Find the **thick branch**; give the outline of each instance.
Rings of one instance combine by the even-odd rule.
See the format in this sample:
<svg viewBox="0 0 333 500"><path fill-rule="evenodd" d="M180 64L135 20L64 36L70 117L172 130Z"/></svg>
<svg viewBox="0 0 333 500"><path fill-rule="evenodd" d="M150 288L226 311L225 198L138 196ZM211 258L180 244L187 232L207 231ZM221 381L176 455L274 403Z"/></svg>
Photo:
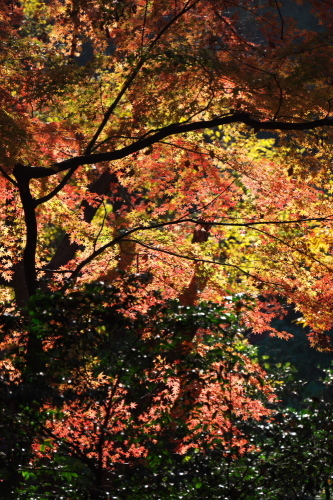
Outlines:
<svg viewBox="0 0 333 500"><path fill-rule="evenodd" d="M23 263L25 278L29 296L33 295L35 293L37 284L36 263L37 233L37 222L35 210L35 201L32 196L29 188L30 174L30 167L25 166L20 164L16 164L13 173L16 179L23 208L26 228L26 242L23 257Z"/></svg>
<svg viewBox="0 0 333 500"><path fill-rule="evenodd" d="M237 123L242 123L254 129L265 130L300 131L313 129L326 126L333 127L333 118L325 118L311 121L297 122L284 122L272 120L268 121L263 121L251 118L250 114L241 112L227 115L210 120L205 120L182 124L172 124L162 128L153 134L115 151L79 156L68 159L52 165L52 168L40 167L30 167L30 178L41 178L50 176L66 170L79 167L85 165L108 161L108 162L119 160L144 149L156 143L174 135L182 134L203 129L209 129L223 125Z"/></svg>

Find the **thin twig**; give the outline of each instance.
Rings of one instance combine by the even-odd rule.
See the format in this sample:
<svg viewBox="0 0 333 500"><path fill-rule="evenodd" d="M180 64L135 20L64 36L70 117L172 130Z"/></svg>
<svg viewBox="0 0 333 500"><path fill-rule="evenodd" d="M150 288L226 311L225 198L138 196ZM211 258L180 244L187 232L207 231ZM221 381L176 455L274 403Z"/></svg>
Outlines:
<svg viewBox="0 0 333 500"><path fill-rule="evenodd" d="M35 199L34 204L35 202L35 207L50 200L51 199L62 190L62 189L67 183L75 172L77 168L78 167L72 167L66 174L57 186L48 194L38 199Z"/></svg>
<svg viewBox="0 0 333 500"><path fill-rule="evenodd" d="M275 2L276 7L278 11L279 16L281 20L281 30L280 39L283 40L284 36L284 20L279 7L278 2L277 0L274 0Z"/></svg>
<svg viewBox="0 0 333 500"><path fill-rule="evenodd" d="M144 12L144 16L142 28L141 43L141 53L143 56L144 40L145 30L146 26L147 16L148 4L148 0L146 0Z"/></svg>
<svg viewBox="0 0 333 500"><path fill-rule="evenodd" d="M199 0L195 0L191 5L191 0L189 0L181 11L172 18L161 30L150 44L147 50L146 55L142 55L138 63L126 80L123 85L117 96L105 114L101 123L93 137L86 148L85 155L91 154L96 148L96 141L101 134L113 113L123 96L127 91L148 59L148 55L167 30L181 17L198 3Z"/></svg>
<svg viewBox="0 0 333 500"><path fill-rule="evenodd" d="M18 183L8 175L6 171L0 166L0 171L5 178L16 187L18 187Z"/></svg>
<svg viewBox="0 0 333 500"><path fill-rule="evenodd" d="M310 255L306 252L295 247L291 245L282 239L278 237L260 229L253 227L252 229L280 242L289 248L303 255L326 268L328 271L333 272L333 269L328 266L311 255ZM251 228L251 227L250 223L247 227Z"/></svg>
<svg viewBox="0 0 333 500"><path fill-rule="evenodd" d="M278 116L282 105L283 97L283 91L279 81L276 75L274 75L274 80L275 80L278 87L279 88L279 92L280 96L279 97L279 101L277 109L274 115L274 121Z"/></svg>
<svg viewBox="0 0 333 500"><path fill-rule="evenodd" d="M107 249L118 244L122 241L137 241L135 240L129 240L127 237L137 232L144 231L148 231L174 225L185 223L198 224L198 220L189 218L186 219L180 218L174 221L157 223L149 226L138 226L127 231L119 235L115 238L94 251L76 267L72 274L71 280L76 280L82 269ZM200 220L200 225L226 226L241 227L246 227L257 231L278 240L293 249L307 256L307 254L290 245L277 237L253 227L255 225L276 224L274 225L306 222L315 220L318 221L332 220L325 217L318 218L300 219L289 221L261 221L244 223L224 222L218 222L204 221ZM238 267L233 265L211 261L207 261L203 260L203 262L207 262L215 264L225 265L233 267ZM332 271L329 267L317 260L317 262ZM176 254L182 258L187 259L188 257ZM61 289L63 290L67 289L67 284ZM155 250L159 250L156 247ZM140 244L144 245L142 242Z"/></svg>
<svg viewBox="0 0 333 500"><path fill-rule="evenodd" d="M250 273L242 269L238 265L206 259L198 258L176 253L168 250L146 244L139 240L134 238L129 239L123 239L122 241L134 242L139 244L144 247L155 251L163 253L180 258L185 260L189 260L195 262L199 262L206 263L228 267L236 269L240 272L260 282L280 287L282 287L282 285L278 283L274 282L270 282L263 280L257 276L253 275Z"/></svg>
<svg viewBox="0 0 333 500"><path fill-rule="evenodd" d="M107 216L107 212L104 199L103 198L102 202L104 209L104 214L103 219L96 237L94 241L93 248L94 252L96 249L97 242L103 230L105 223L106 218Z"/></svg>

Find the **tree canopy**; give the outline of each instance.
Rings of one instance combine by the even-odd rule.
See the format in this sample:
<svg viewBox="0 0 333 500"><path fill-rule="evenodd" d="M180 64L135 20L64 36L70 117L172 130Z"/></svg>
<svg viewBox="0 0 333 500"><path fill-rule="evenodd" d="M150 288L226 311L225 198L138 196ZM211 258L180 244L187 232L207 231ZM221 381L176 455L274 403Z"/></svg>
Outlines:
<svg viewBox="0 0 333 500"><path fill-rule="evenodd" d="M331 327L331 197L330 144L332 131L331 104L332 10L325 1L307 2L306 13L319 28L314 31L304 29L280 2L184 1L37 2L30 0L21 2L2 2L1 52L2 56L1 99L1 270L4 298L14 289L17 302L22 305L40 287L66 290L72 286L100 279L111 282L125 269L153 273L153 287L163 291L164 296L194 303L198 296L219 301L227 289L235 293L246 291L262 297L261 311L278 307L270 298L278 292L290 304L295 304L312 330L311 342L328 349L330 340L322 333ZM267 327L266 315L257 313L248 320L257 332Z"/></svg>
<svg viewBox="0 0 333 500"><path fill-rule="evenodd" d="M310 344L328 352L331 348L333 263L331 146L333 130L333 31L333 5L325 0L310 0L296 4L309 21L300 23L294 2L233 0L53 0L0 1L1 74L0 79L0 299L3 306L1 349L7 423L16 436L12 448L3 436L9 467L8 493L16 480L21 458L6 450L30 449L24 464L44 463L52 449L68 453L95 474L96 484L105 486L104 467L113 470L110 463L149 457L148 449L165 438L163 424L170 433L169 448L180 454L194 446L210 449L218 430L231 433L231 414L252 420L271 414L263 403L274 399L271 386L261 383L265 376L240 339L245 330L288 338L288 332L277 331L270 322L295 307L301 324L308 326ZM110 414L130 420L126 445ZM129 357L126 348L139 353L125 377L124 364ZM236 442L228 444L243 449L242 431L235 425ZM159 438L146 440L147 426ZM210 403L211 390L220 402L216 407ZM119 366L113 358L119 350ZM223 399L229 386L229 402ZM218 440L227 448L225 437Z"/></svg>

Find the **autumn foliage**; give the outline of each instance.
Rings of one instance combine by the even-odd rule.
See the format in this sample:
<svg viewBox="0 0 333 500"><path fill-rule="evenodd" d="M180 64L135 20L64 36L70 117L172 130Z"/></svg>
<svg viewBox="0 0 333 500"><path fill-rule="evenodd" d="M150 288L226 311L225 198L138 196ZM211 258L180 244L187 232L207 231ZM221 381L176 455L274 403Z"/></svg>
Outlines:
<svg viewBox="0 0 333 500"><path fill-rule="evenodd" d="M273 413L265 406L276 399L272 388L265 380L265 371L249 357L247 343L241 338L241 329L234 312L235 304L229 299L224 307L208 302L195 307L182 306L177 302L163 301L154 293L138 294L138 289L145 286L141 278L132 276L122 281L122 287L97 284L69 293L37 294L30 301L28 318L23 314L7 314L3 322L2 401L2 448L6 457L2 464L2 471L8 471L3 490L10 496L15 485L14 495L20 498L32 493L35 481L42 483L37 494L60 495L65 479L76 486L76 499L90 492L96 499L115 491L115 482L120 474L131 475L141 470L142 478L170 464L174 465L175 457L189 456L201 450L225 449L239 457L256 448L248 442L246 433L239 427L239 421L258 420ZM49 490L44 488L50 469L57 480ZM29 358L29 343L34 342L34 359Z"/></svg>
<svg viewBox="0 0 333 500"><path fill-rule="evenodd" d="M272 398L271 388L261 384L262 370L243 353L233 334L227 342L225 322L215 322L219 308L229 311L240 329L289 337L271 327L271 321L293 306L299 312L300 322L310 327L309 342L323 351L332 349L327 331L332 327L332 182L330 153L332 138L332 4L323 0L295 3L216 0L158 1L137 0L7 1L0 1L1 76L0 81L0 235L1 301L3 305L2 362L4 389L15 388L6 420L19 423L21 412L40 423L24 437L13 423L19 446L22 440L36 455L27 457L27 464L61 452L81 460L104 488L104 474L127 460L149 460L149 447L168 441L163 434L168 428L172 453L185 454L191 449L213 446L216 439L225 446L246 446L235 427L231 434L231 414L243 419L260 417L268 413L260 398ZM122 341L127 346L120 358L124 364L128 347L137 342L140 356L130 356L131 387L136 376L140 378L131 390L119 379L126 376L108 349L122 349ZM193 307L201 303L212 322L196 323ZM8 492L16 479L18 459L14 452L9 479ZM174 315L188 306L187 321L193 325L185 327ZM312 26L303 25L296 16L304 8ZM21 400L17 393L29 395L35 383L39 397ZM188 379L192 361L199 378ZM237 444L225 438L233 434ZM139 357L148 356L147 366ZM255 392L248 398L248 386ZM163 322L173 322L169 330Z"/></svg>

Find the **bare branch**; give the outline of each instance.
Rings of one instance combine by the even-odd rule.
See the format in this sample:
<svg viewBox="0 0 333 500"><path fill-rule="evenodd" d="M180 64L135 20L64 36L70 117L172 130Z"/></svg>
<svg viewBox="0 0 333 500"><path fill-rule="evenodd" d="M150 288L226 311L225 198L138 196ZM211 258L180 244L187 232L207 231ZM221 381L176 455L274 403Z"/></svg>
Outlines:
<svg viewBox="0 0 333 500"><path fill-rule="evenodd" d="M200 218L200 225L228 226L251 227L255 225L280 225L300 223L316 221L319 222L327 221L333 222L333 214L324 217L304 218L291 220L281 221L277 220L271 221L260 221L238 222L220 222L202 221ZM183 221L189 222L198 223L198 221L191 219L184 219Z"/></svg>
<svg viewBox="0 0 333 500"><path fill-rule="evenodd" d="M178 254L174 252L147 244L135 238L130 239L124 239L121 241L131 241L137 243L146 248L173 256L180 258L184 260L188 260L196 262L206 263L228 267L234 268L243 274L248 276L258 281L272 285L282 287L279 283L265 281L254 275L242 269L238 265L223 262L206 259L197 258L188 256L183 254Z"/></svg>
<svg viewBox="0 0 333 500"><path fill-rule="evenodd" d="M61 191L61 190L67 183L77 168L78 167L72 167L66 174L57 186L48 194L40 198L35 200L35 206L37 206L48 201Z"/></svg>
<svg viewBox="0 0 333 500"><path fill-rule="evenodd" d="M204 129L208 129L223 125L229 124L242 123L254 129L267 130L298 131L310 130L321 127L333 127L333 118L328 117L311 121L289 122L270 120L259 120L252 118L249 113L239 112L221 116L214 119L182 124L177 123L169 125L160 129L154 134L115 151L78 156L53 164L52 168L40 167L30 167L30 178L42 178L57 174L68 169L77 168L83 165L93 164L106 161L115 161L126 157L142 150L168 137Z"/></svg>
<svg viewBox="0 0 333 500"><path fill-rule="evenodd" d="M18 187L18 185L16 181L10 177L4 169L0 166L0 171L5 178L16 187Z"/></svg>
<svg viewBox="0 0 333 500"><path fill-rule="evenodd" d="M104 228L105 223L107 215L107 212L104 199L103 198L102 202L104 210L104 213L102 223L100 226L99 230L94 240L94 244L93 247L94 251L96 250L96 246L99 238Z"/></svg>
<svg viewBox="0 0 333 500"><path fill-rule="evenodd" d="M281 30L280 39L283 40L284 36L284 20L277 0L274 0L275 2L276 7L278 11L279 16L281 21Z"/></svg>
<svg viewBox="0 0 333 500"><path fill-rule="evenodd" d="M333 273L333 269L317 259L312 255L310 255L306 252L296 247L291 245L285 241L283 239L257 228L252 228L255 230L283 244L289 248L301 254L324 267L329 271ZM246 226L251 228L251 223Z"/></svg>
<svg viewBox="0 0 333 500"><path fill-rule="evenodd" d="M279 90L279 100L277 109L274 115L274 119L275 121L278 116L282 105L283 99L283 90L278 79L276 75L274 75L274 80L275 80Z"/></svg>
<svg viewBox="0 0 333 500"><path fill-rule="evenodd" d="M132 241L127 237L137 232L144 231L148 231L168 226L186 223L214 226L228 226L247 227L251 229L254 229L280 241L288 246L290 245L279 238L251 226L258 225L273 224L275 225L297 223L312 221L333 221L328 217L316 217L318 218L304 219L299 219L288 221L268 221L246 222L212 222L192 219L190 218L180 218L174 221L157 223L149 226L138 226L127 231L126 231L107 243L96 249L85 259L78 265L74 271L67 271L72 273L70 280L75 281L82 269L100 255L106 250L124 241ZM216 262L214 261L198 260L198 261L207 262L234 267L238 267L230 264ZM294 247L290 247L295 250L306 255L305 253ZM326 267L327 266L314 258L318 263ZM182 258L188 258L185 256L176 254ZM67 289L67 283L63 288L63 290ZM160 249L154 247L155 251ZM164 251L164 253L168 253L170 251ZM190 260L194 260L191 257ZM140 244L144 245L142 242Z"/></svg>

